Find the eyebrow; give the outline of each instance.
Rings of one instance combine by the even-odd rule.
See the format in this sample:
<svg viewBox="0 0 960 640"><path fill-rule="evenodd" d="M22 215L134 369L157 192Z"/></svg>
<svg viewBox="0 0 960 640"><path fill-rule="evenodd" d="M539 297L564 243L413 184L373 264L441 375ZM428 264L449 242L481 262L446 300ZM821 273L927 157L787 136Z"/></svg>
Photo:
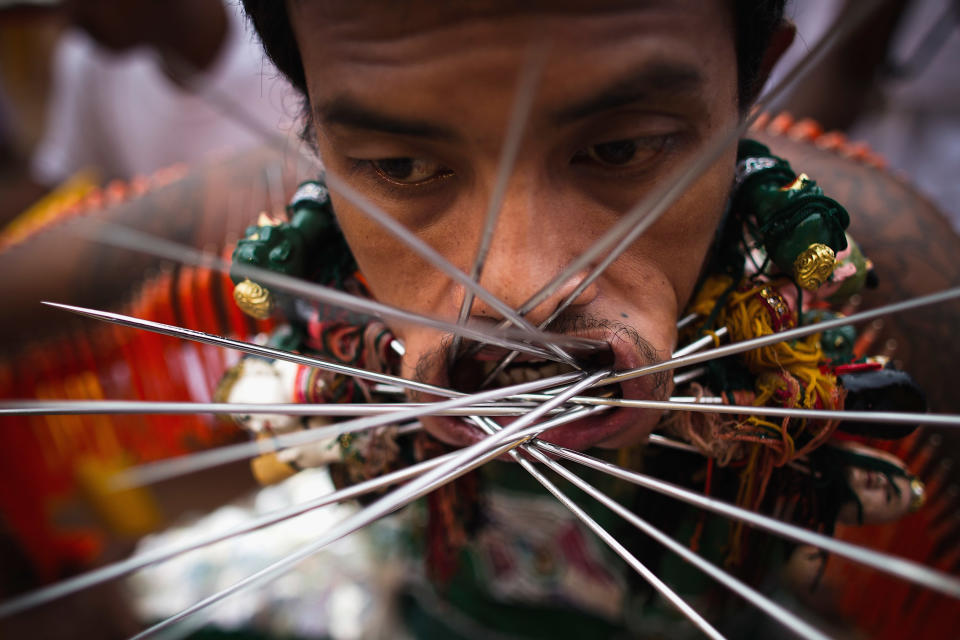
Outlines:
<svg viewBox="0 0 960 640"><path fill-rule="evenodd" d="M661 62L656 62L628 72L591 97L557 111L552 118L559 124L566 124L605 111L659 97L698 93L705 81L697 68L684 64Z"/></svg>
<svg viewBox="0 0 960 640"><path fill-rule="evenodd" d="M419 137L443 140L449 140L457 137L454 131L428 121L402 118L378 112L358 103L346 96L340 96L316 107L315 116L321 122L327 125L337 125L389 134Z"/></svg>

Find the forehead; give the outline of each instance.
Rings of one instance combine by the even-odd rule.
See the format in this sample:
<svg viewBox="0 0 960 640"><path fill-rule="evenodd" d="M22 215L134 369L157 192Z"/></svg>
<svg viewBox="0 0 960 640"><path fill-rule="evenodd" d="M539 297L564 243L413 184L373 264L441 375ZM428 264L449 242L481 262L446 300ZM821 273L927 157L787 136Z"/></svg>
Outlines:
<svg viewBox="0 0 960 640"><path fill-rule="evenodd" d="M560 100L590 93L590 87L606 87L611 81L647 67L675 71L680 75L696 75L704 81L706 92L725 93L736 84L732 13L723 0L686 0L627 2L482 2L448 3L395 2L370 4L306 0L291 3L291 17L305 67L311 99L315 107L344 96L361 97L380 106L425 111L438 107L441 96L443 108L475 110L484 105L499 109L497 88L512 90L519 69L534 46L547 50L548 62L542 71L541 101ZM665 73L654 73L647 76L664 80Z"/></svg>
<svg viewBox="0 0 960 640"><path fill-rule="evenodd" d="M568 21L585 25L597 20L612 20L618 22L636 17L670 13L711 15L714 20L721 14L733 14L728 0L526 0L520 3L513 0L461 0L457 2L437 2L433 0L367 0L360 4L352 0L292 0L291 12L294 16L307 19L349 39L385 41L403 39L422 34L428 34L466 25L491 24L501 30L516 22L538 23Z"/></svg>

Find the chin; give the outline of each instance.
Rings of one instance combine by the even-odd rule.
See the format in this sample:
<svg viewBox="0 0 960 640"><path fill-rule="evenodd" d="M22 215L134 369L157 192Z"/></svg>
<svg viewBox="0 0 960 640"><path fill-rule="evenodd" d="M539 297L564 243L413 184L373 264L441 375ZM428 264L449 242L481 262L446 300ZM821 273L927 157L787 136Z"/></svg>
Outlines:
<svg viewBox="0 0 960 640"><path fill-rule="evenodd" d="M612 408L553 428L540 436L541 440L571 449L582 450L592 447L619 448L645 442L663 414L659 411L619 408ZM478 353L460 358L448 369L446 351L421 359L417 369L419 379L467 393L479 391L485 378L507 352L503 349L487 347ZM601 340L611 346L603 362L590 362L589 369L608 367L615 371L638 368L661 361L657 351L633 331L624 331L621 326L568 333L577 336ZM664 400L672 390L671 377L668 373L660 373L585 391L582 395L636 399ZM568 365L521 355L486 387L491 389L553 376L573 370ZM484 439L487 434L461 417L439 416L424 416L422 422L426 431L439 440L453 446L463 447ZM503 427L512 423L517 417L496 417L495 421ZM419 401L437 401L443 398L419 396Z"/></svg>

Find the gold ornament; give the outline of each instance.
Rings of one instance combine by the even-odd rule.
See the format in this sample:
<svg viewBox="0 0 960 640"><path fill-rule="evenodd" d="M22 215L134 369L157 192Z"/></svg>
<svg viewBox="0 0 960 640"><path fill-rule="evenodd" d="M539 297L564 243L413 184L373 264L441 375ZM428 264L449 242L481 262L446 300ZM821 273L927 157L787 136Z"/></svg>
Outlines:
<svg viewBox="0 0 960 640"><path fill-rule="evenodd" d="M261 212L258 217L257 226L262 227L279 226L283 221L279 219L272 218L265 212Z"/></svg>
<svg viewBox="0 0 960 640"><path fill-rule="evenodd" d="M801 173L796 177L794 181L789 184L782 187L780 191L799 191L803 189L807 183L811 182L810 178L805 173Z"/></svg>
<svg viewBox="0 0 960 640"><path fill-rule="evenodd" d="M815 291L832 275L836 262L835 252L828 246L821 243L814 243L796 257L794 264L794 277L799 286L809 291Z"/></svg>
<svg viewBox="0 0 960 640"><path fill-rule="evenodd" d="M909 509L912 512L916 511L922 507L925 502L925 485L918 477L911 477L910 484L911 500Z"/></svg>
<svg viewBox="0 0 960 640"><path fill-rule="evenodd" d="M266 319L270 317L274 308L274 301L269 290L254 282L249 279L245 279L234 287L233 296L236 304L245 313L257 319Z"/></svg>

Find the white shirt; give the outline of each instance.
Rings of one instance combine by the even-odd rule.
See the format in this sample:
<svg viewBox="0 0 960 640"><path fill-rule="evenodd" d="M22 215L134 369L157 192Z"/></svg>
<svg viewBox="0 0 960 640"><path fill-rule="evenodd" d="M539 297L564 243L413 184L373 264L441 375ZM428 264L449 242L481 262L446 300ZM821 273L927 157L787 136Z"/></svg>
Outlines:
<svg viewBox="0 0 960 640"><path fill-rule="evenodd" d="M193 93L175 85L163 72L158 55L151 49L141 48L118 56L101 49L83 32L69 31L58 44L54 60L53 88L44 137L33 156L32 169L36 181L52 186L84 167L97 166L105 179L139 176L179 162L195 162L212 152L243 149L266 144L266 139L229 117L209 98L222 96L266 129L281 137L294 136L299 103L294 90L267 60L256 37L249 32L237 6L225 5L229 24L221 50L212 65L190 83L198 89Z"/></svg>

